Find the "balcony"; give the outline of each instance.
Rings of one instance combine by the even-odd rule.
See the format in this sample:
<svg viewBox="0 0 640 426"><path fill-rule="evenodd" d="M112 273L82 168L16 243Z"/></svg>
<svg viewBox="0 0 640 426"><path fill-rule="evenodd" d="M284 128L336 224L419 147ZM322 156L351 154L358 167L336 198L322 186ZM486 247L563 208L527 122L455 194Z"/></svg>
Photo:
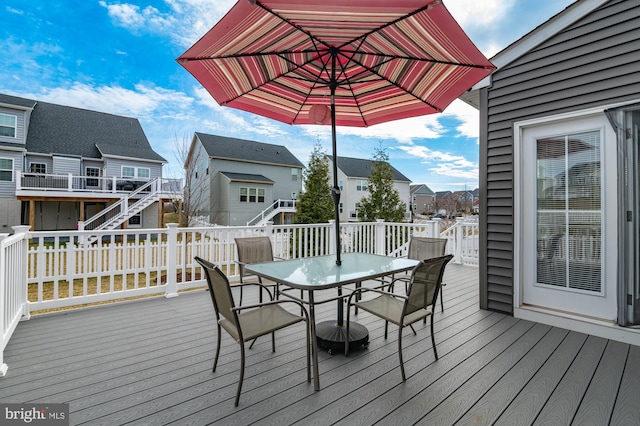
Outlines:
<svg viewBox="0 0 640 426"><path fill-rule="evenodd" d="M146 184L150 179L143 179L131 178L82 176L70 174L46 174L19 172L16 175L16 197L21 198L37 197L62 198L85 198L89 199L96 198L106 199L111 198L118 199ZM182 199L182 179L162 179L161 186L161 198Z"/></svg>

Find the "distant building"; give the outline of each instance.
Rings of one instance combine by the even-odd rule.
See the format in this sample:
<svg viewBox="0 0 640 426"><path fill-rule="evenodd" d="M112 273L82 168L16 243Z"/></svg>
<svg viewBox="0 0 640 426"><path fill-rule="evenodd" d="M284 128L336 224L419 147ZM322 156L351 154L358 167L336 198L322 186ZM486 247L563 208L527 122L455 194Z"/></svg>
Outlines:
<svg viewBox="0 0 640 426"><path fill-rule="evenodd" d="M425 184L417 184L413 185L410 185L411 204L413 213L418 214L423 214L433 212L435 208L436 194Z"/></svg>
<svg viewBox="0 0 640 426"><path fill-rule="evenodd" d="M338 157L337 161L338 171L338 180L341 193L341 198L339 207L340 217L340 221L358 221L358 213L359 203L361 199L369 195L367 188L368 180L370 176L373 160L361 159L345 157ZM410 180L395 168L390 165L393 174L394 184L394 188L398 191L400 199L405 202L405 217L410 219ZM330 165L329 182L333 185L332 167ZM333 160L329 157L330 162Z"/></svg>
<svg viewBox="0 0 640 426"><path fill-rule="evenodd" d="M296 200L302 189L302 176L303 164L284 146L195 132L185 166L193 168L191 188L203 195L194 200L198 214L209 217L209 221L221 225L236 226L257 225L269 219L277 223L292 223L296 207L289 201Z"/></svg>
<svg viewBox="0 0 640 426"><path fill-rule="evenodd" d="M0 94L0 232L10 232L13 225L29 224L32 230L54 230L77 229L80 221L84 223L93 217L93 224L86 223L88 229L113 229L117 227L135 227L156 228L162 225L163 202L182 197L180 181L162 182L162 167L167 161L153 150L137 119ZM99 214L110 207L108 220Z"/></svg>

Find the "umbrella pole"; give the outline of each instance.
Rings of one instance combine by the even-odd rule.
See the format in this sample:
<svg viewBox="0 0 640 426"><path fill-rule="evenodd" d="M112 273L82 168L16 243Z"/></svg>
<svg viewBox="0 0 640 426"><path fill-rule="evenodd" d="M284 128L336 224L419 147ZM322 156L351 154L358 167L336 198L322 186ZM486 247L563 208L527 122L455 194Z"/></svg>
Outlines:
<svg viewBox="0 0 640 426"><path fill-rule="evenodd" d="M335 107L335 91L336 87L335 84L331 84L331 126L332 134L333 176L333 181L332 196L334 204L335 218L335 223L336 259L336 264L341 266L341 250L340 227L339 213L340 191L338 184L337 150L336 133L336 127L335 122L336 118Z"/></svg>

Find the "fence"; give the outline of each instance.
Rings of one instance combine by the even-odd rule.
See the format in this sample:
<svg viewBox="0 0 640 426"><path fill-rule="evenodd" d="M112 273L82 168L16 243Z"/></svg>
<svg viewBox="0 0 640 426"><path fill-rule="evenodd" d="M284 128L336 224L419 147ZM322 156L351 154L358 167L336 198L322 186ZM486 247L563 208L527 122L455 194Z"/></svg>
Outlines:
<svg viewBox="0 0 640 426"><path fill-rule="evenodd" d="M334 223L308 225L269 225L257 227L200 227L178 228L176 224L169 224L167 228L105 231L42 231L27 233L25 227L18 227L14 236L0 235L0 286L2 351L20 318L36 311L60 308L152 295L177 296L179 291L205 286L199 267L193 260L195 255L212 260L227 274L232 282L239 279L234 238L243 236L268 235L272 240L274 256L286 259L335 254ZM401 257L406 255L409 241L412 235L444 237L448 239L447 249L458 263L477 263L477 224L458 223L441 233L439 221L422 224L378 222L341 224L341 252L362 252ZM98 235L96 242L90 245L80 245L90 235Z"/></svg>

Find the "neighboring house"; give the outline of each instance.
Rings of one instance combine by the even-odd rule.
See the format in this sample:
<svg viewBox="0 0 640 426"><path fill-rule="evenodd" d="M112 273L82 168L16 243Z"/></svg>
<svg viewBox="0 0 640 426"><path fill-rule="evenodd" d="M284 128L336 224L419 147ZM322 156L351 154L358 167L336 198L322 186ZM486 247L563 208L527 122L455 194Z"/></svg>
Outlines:
<svg viewBox="0 0 640 426"><path fill-rule="evenodd" d="M447 216L451 214L455 213L457 205L454 195L451 191L438 191L435 193L436 197L435 205L438 214Z"/></svg>
<svg viewBox="0 0 640 426"><path fill-rule="evenodd" d="M431 212L435 209L435 204L436 194L425 184L417 184L413 185L410 185L410 189L411 205L413 213L418 214L423 214Z"/></svg>
<svg viewBox="0 0 640 426"><path fill-rule="evenodd" d="M480 110L480 178L481 186L480 223L480 273L481 307L600 336L640 344L640 331L621 327L640 325L640 110L640 2L619 0L582 0L576 2L492 58L498 70L462 97Z"/></svg>
<svg viewBox="0 0 640 426"><path fill-rule="evenodd" d="M74 229L79 226L84 229L113 229L117 227L157 227L162 225L162 204L165 199L180 198L180 190L163 192L162 167L166 160L153 151L137 119L32 100L0 94L0 232L9 232L12 225L29 224L32 230L55 230ZM108 218L102 217L86 222L90 218L110 207ZM132 194L138 188L140 193Z"/></svg>
<svg viewBox="0 0 640 426"><path fill-rule="evenodd" d="M367 188L368 181L373 163L373 160L360 159L345 157L337 157L338 177L338 183L341 193L339 208L340 216L340 221L358 221L358 209L360 200L369 195ZM398 191L400 199L405 202L405 218L410 219L410 180L396 169L390 165L393 175L393 187ZM331 164L332 158L328 157L330 162L329 181L331 186L333 186L333 176L332 172L333 168Z"/></svg>
<svg viewBox="0 0 640 426"><path fill-rule="evenodd" d="M453 191L453 197L456 201L456 211L466 213L473 211L473 206L474 198L473 191L469 191L464 190L464 191Z"/></svg>
<svg viewBox="0 0 640 426"><path fill-rule="evenodd" d="M294 202L302 190L302 176L303 164L284 146L200 133L195 132L186 162L185 168L193 167L191 190L203 194L193 201L198 214L209 217L209 221L218 225L241 226L258 224L270 220L277 224L293 223L295 208Z"/></svg>

